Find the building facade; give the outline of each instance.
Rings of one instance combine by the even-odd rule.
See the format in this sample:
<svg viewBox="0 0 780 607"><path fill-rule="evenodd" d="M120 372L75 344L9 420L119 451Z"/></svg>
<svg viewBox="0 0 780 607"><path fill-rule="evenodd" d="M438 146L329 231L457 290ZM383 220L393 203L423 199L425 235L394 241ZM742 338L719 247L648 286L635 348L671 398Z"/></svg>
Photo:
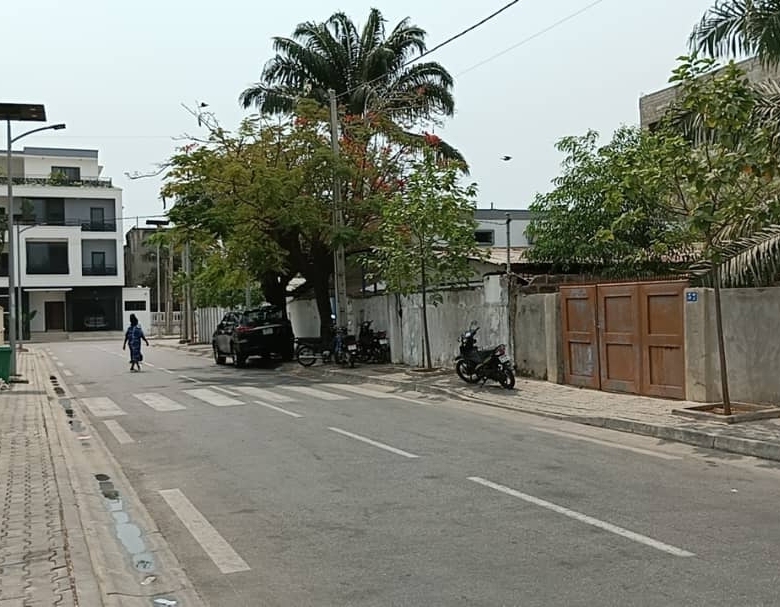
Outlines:
<svg viewBox="0 0 780 607"><path fill-rule="evenodd" d="M530 245L526 231L531 222L531 211L527 210L495 209L476 209L475 216L478 226L475 232L475 238L479 244L488 247L507 247L506 213L510 215L510 226L509 243L510 247L526 247Z"/></svg>
<svg viewBox="0 0 780 607"><path fill-rule="evenodd" d="M22 152L13 152L12 160L14 231L6 233L0 264L0 305L8 310L8 272L14 271L17 293L21 290L20 316L25 322L25 333L118 330L122 328L122 288L124 284L124 263L122 245L122 191L112 185L111 179L103 177L97 150L25 147ZM0 213L10 213L5 176L0 176ZM15 245L15 268L8 268L8 242L11 237Z"/></svg>

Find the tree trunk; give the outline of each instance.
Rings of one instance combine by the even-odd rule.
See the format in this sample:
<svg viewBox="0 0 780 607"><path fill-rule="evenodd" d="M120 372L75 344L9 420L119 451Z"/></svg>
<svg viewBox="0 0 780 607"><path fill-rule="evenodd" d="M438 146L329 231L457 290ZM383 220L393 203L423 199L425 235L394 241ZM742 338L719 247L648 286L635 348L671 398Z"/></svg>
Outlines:
<svg viewBox="0 0 780 607"><path fill-rule="evenodd" d="M421 281L422 303L422 315L424 339L424 345L427 369L432 369L432 364L430 347L428 326L427 313L427 295L426 272L426 268L424 258L421 261Z"/></svg>
<svg viewBox="0 0 780 607"><path fill-rule="evenodd" d="M332 312L329 281L327 273L323 276L318 278L313 284L314 291L317 308L320 320L320 338L324 340L328 340L332 339L332 322L331 318Z"/></svg>
<svg viewBox="0 0 780 607"><path fill-rule="evenodd" d="M286 289L290 279L286 276L275 273L266 273L260 277L261 285L264 297L267 302L277 306L286 312Z"/></svg>
<svg viewBox="0 0 780 607"><path fill-rule="evenodd" d="M731 415L731 406L728 377L723 326L720 281L720 266L716 265L713 270L714 276L714 287L717 337L720 368L720 374L724 415Z"/></svg>

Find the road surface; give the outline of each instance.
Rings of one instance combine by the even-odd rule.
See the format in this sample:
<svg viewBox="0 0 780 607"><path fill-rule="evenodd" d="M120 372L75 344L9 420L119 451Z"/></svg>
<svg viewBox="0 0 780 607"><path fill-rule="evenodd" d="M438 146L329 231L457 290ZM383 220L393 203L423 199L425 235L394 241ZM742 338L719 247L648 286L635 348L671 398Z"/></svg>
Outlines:
<svg viewBox="0 0 780 607"><path fill-rule="evenodd" d="M476 405L370 384L350 384L309 371L294 374L269 366L238 369L178 351L146 347L144 372L132 374L119 342L66 342L46 345L69 388L78 399L204 599L213 606L419 606L779 605L780 527L780 468L772 463Z"/></svg>

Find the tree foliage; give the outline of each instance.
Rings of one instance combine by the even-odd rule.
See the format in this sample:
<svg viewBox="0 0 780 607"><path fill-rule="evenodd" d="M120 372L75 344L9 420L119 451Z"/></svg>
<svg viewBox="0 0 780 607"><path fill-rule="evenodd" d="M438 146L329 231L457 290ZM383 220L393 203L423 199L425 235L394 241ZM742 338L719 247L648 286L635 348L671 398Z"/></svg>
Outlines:
<svg viewBox="0 0 780 607"><path fill-rule="evenodd" d="M474 219L476 184L463 186L460 181L461 174L455 166L438 162L432 149L425 153L422 159L414 164L405 188L383 207L379 229L379 242L368 259L373 275L386 283L389 290L397 293L408 294L421 291L426 359L429 369L431 365L427 318L427 305L429 301L435 305L442 299L439 291L429 292L430 287L456 283L466 283L474 273L469 260L481 254L474 238L476 223Z"/></svg>
<svg viewBox="0 0 780 607"><path fill-rule="evenodd" d="M714 58L737 57L756 54L765 65L777 66L780 61L780 0L717 0L694 28L689 41L691 48L695 51L702 52Z"/></svg>
<svg viewBox="0 0 780 607"><path fill-rule="evenodd" d="M528 236L534 244L528 257L535 261L552 264L555 271L575 271L601 274L616 277L665 272L687 252L683 228L658 202L663 184L649 183L645 175L657 162L655 137L637 128L623 127L617 131L606 145L598 147L598 134L592 131L583 136L563 138L557 145L557 149L565 154L562 174L553 181L555 187L550 193L538 195L531 207L534 217L528 229Z"/></svg>

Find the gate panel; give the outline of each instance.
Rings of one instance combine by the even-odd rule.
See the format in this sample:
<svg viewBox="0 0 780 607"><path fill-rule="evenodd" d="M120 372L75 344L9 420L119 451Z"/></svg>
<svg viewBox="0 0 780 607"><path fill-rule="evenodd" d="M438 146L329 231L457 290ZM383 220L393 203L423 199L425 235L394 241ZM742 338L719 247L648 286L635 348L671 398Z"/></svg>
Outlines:
<svg viewBox="0 0 780 607"><path fill-rule="evenodd" d="M639 393L641 388L641 356L640 337L638 329L640 309L638 293L639 289L637 284L620 284L618 285L599 285L597 289L601 387L605 390L618 392Z"/></svg>
<svg viewBox="0 0 780 607"><path fill-rule="evenodd" d="M600 385L598 345L596 322L596 286L584 287L561 287L561 317L563 333L565 380L567 384L599 389Z"/></svg>
<svg viewBox="0 0 780 607"><path fill-rule="evenodd" d="M642 374L642 394L670 398L685 399L684 322L684 291L687 286L686 282L669 282L640 285L641 311Z"/></svg>

